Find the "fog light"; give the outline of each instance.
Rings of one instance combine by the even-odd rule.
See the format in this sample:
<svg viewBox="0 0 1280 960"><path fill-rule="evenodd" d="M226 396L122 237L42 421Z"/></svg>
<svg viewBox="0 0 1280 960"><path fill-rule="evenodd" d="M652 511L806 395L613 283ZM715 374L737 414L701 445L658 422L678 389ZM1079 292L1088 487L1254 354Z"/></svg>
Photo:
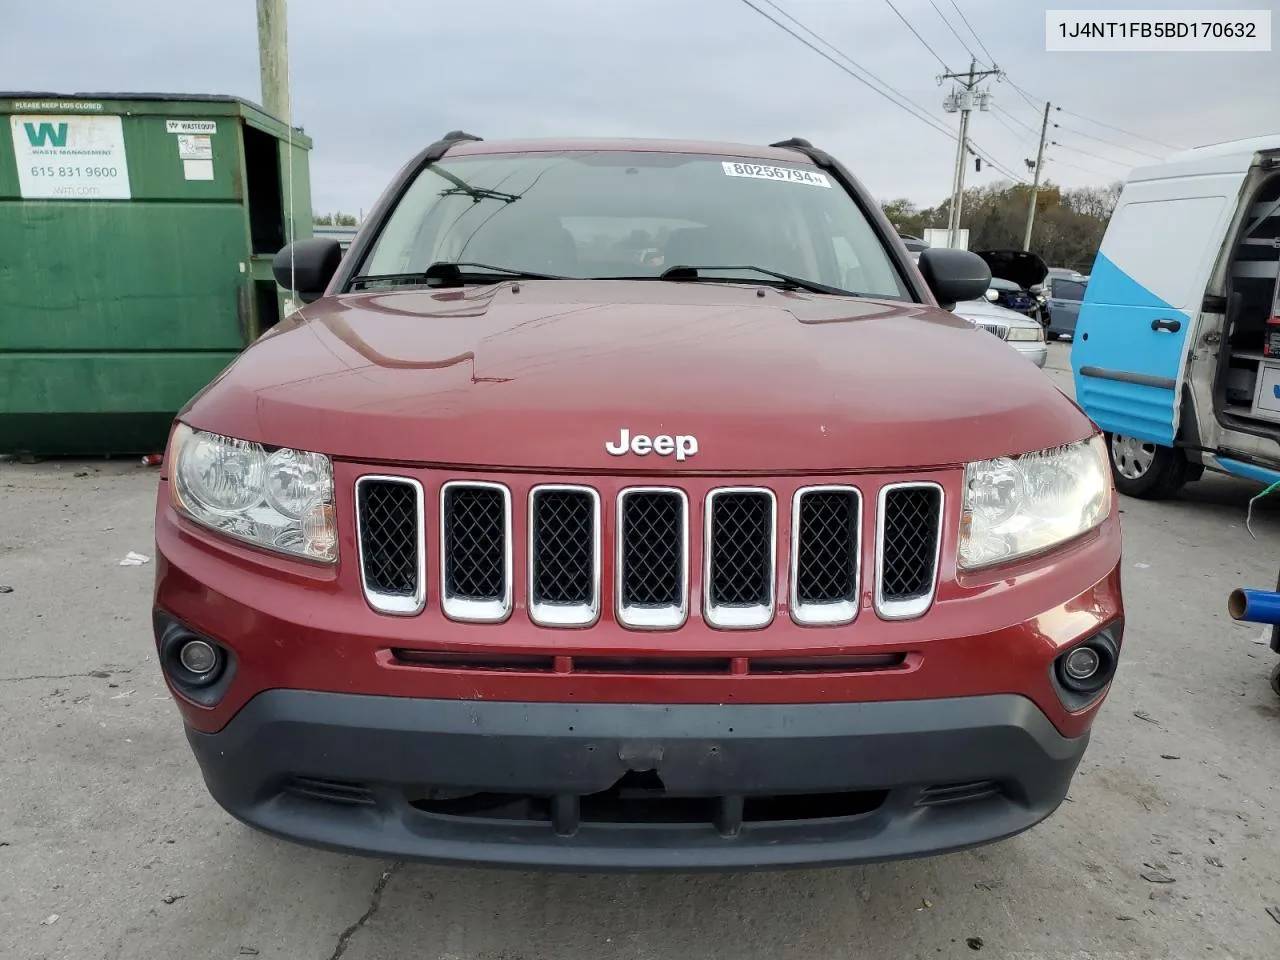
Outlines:
<svg viewBox="0 0 1280 960"><path fill-rule="evenodd" d="M1095 675L1101 665L1101 660L1098 654L1092 647L1082 646L1070 652L1063 661L1063 669L1067 676L1076 681L1086 681Z"/></svg>
<svg viewBox="0 0 1280 960"><path fill-rule="evenodd" d="M1081 643L1063 652L1055 659L1051 674L1065 705L1072 710L1082 709L1111 682L1116 670L1119 648L1109 630L1103 630Z"/></svg>
<svg viewBox="0 0 1280 960"><path fill-rule="evenodd" d="M202 640L193 640L184 644L179 650L179 661L185 669L198 676L202 676L213 671L218 664L219 658L217 651L208 643Z"/></svg>

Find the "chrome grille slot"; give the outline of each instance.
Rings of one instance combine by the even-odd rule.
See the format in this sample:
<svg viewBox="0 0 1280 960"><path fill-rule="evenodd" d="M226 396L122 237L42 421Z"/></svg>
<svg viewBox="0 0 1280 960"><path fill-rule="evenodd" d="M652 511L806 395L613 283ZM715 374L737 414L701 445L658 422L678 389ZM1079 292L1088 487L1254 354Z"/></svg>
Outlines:
<svg viewBox="0 0 1280 960"><path fill-rule="evenodd" d="M932 603L936 589L943 509L943 490L937 483L913 482L887 485L880 490L877 524L877 571L876 606L879 614L886 619L905 619L921 616Z"/></svg>
<svg viewBox="0 0 1280 960"><path fill-rule="evenodd" d="M460 620L491 622L503 620L509 615L512 603L512 560L510 492L500 484L476 481L452 481L443 486L441 494L442 588L441 602L445 616Z"/></svg>
<svg viewBox="0 0 1280 960"><path fill-rule="evenodd" d="M776 553L776 519L775 499L771 490L760 488L724 488L711 491L707 496L703 594L705 601L704 617L711 626L731 628L752 628L766 625L773 618Z"/></svg>
<svg viewBox="0 0 1280 960"><path fill-rule="evenodd" d="M688 500L683 491L675 488L630 488L619 493L617 504L617 571L615 577L618 599L617 617L620 623L634 628L667 629L682 626L687 616L689 539L688 534Z"/></svg>
<svg viewBox="0 0 1280 960"><path fill-rule="evenodd" d="M857 616L860 581L862 526L861 492L850 486L822 486L800 489L793 500L791 560L791 614L796 623L812 625L831 625L851 622Z"/></svg>
<svg viewBox="0 0 1280 960"><path fill-rule="evenodd" d="M600 501L597 493L589 487L545 485L533 488L530 495L529 534L529 566L530 574L529 613L534 622L549 626L584 626L594 623L599 613L600 581Z"/></svg>
<svg viewBox="0 0 1280 960"><path fill-rule="evenodd" d="M425 585L426 577L423 487L413 479L385 476L363 476L356 480L356 517L362 590L369 605L380 613L396 615L416 615L424 608L426 594Z"/></svg>
<svg viewBox="0 0 1280 960"><path fill-rule="evenodd" d="M974 321L976 325L999 338L1003 340L1007 338L1009 330L1007 325L995 322L978 321Z"/></svg>

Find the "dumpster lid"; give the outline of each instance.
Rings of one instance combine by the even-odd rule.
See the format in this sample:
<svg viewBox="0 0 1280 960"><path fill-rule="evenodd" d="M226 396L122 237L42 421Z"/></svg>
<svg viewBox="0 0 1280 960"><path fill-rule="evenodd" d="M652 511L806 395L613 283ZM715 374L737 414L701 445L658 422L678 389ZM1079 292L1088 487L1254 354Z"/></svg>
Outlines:
<svg viewBox="0 0 1280 960"><path fill-rule="evenodd" d="M44 91L8 91L0 90L0 99L23 100L93 100L191 102L213 102L240 103L261 110L260 106L242 98L230 95L208 94L144 93L77 92L67 93Z"/></svg>

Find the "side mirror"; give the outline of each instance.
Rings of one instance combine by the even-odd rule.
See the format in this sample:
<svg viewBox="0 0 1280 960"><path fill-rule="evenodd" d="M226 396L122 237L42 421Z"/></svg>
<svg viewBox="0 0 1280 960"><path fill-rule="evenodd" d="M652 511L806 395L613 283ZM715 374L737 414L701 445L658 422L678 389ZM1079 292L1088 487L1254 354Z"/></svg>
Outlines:
<svg viewBox="0 0 1280 960"><path fill-rule="evenodd" d="M994 303L998 301L999 295L998 291L993 288L988 287L984 294L986 300Z"/></svg>
<svg viewBox="0 0 1280 960"><path fill-rule="evenodd" d="M296 241L280 250L273 259L273 273L278 284L285 289L296 293L304 303L310 303L320 298L335 273L343 255L340 243L333 238L310 238Z"/></svg>
<svg viewBox="0 0 1280 960"><path fill-rule="evenodd" d="M931 248L920 253L919 267L922 275L937 301L945 309L952 310L957 302L977 299L984 296L990 285L991 273L989 266L981 257L969 251L946 248Z"/></svg>

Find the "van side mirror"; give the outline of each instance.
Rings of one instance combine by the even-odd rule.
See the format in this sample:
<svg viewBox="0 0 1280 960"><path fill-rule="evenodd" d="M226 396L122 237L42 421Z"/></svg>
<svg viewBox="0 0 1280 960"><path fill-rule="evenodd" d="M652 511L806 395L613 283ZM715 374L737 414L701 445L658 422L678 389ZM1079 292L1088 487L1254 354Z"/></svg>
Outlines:
<svg viewBox="0 0 1280 960"><path fill-rule="evenodd" d="M983 298L991 282L991 270L987 263L976 254L969 251L946 248L932 248L922 251L918 265L925 282L943 309L953 309L957 302Z"/></svg>
<svg viewBox="0 0 1280 960"><path fill-rule="evenodd" d="M331 238L308 238L293 242L279 251L273 259L272 269L277 283L282 287L297 294L303 303L310 303L320 298L336 271L342 257L342 250L339 242Z"/></svg>

